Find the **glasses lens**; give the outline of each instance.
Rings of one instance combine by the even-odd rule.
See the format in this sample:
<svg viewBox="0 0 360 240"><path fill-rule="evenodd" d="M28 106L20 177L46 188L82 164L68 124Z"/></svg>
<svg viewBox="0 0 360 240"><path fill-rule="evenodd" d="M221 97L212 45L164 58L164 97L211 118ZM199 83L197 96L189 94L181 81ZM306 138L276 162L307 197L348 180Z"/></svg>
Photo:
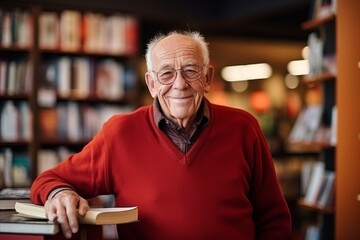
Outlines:
<svg viewBox="0 0 360 240"><path fill-rule="evenodd" d="M187 66L186 66L179 70L180 71L181 71L182 76L186 81L191 82L200 79L201 75L201 71L203 66L191 65ZM178 70L169 68L166 68L156 73L158 79L162 84L167 85L171 84L175 81L177 74Z"/></svg>
<svg viewBox="0 0 360 240"><path fill-rule="evenodd" d="M201 67L197 66L186 66L188 67L184 67L181 71L184 78L189 81L194 81L199 79L201 70Z"/></svg>
<svg viewBox="0 0 360 240"><path fill-rule="evenodd" d="M174 69L166 69L159 71L157 74L159 81L164 84L169 84L173 82L173 81L176 77L176 70Z"/></svg>

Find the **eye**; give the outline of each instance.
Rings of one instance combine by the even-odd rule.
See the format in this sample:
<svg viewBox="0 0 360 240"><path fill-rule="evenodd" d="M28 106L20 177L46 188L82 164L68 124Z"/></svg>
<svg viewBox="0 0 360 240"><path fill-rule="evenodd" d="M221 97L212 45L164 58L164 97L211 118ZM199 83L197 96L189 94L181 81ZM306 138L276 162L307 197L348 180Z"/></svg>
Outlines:
<svg viewBox="0 0 360 240"><path fill-rule="evenodd" d="M159 72L159 77L164 78L170 78L174 75L174 71L169 69L166 69Z"/></svg>
<svg viewBox="0 0 360 240"><path fill-rule="evenodd" d="M197 74L199 70L197 70L199 69L193 66L188 66L190 67L185 67L182 71L185 76L191 78L191 77L195 77Z"/></svg>

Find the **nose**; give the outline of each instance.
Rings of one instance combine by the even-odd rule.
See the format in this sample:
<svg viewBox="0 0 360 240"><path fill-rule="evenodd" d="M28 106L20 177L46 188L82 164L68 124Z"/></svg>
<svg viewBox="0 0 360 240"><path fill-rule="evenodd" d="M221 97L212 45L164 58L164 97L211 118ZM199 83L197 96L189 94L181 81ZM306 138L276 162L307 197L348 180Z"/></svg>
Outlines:
<svg viewBox="0 0 360 240"><path fill-rule="evenodd" d="M187 88L188 86L188 84L186 80L183 76L181 70L176 70L176 74L175 79L173 85L174 88L180 89Z"/></svg>

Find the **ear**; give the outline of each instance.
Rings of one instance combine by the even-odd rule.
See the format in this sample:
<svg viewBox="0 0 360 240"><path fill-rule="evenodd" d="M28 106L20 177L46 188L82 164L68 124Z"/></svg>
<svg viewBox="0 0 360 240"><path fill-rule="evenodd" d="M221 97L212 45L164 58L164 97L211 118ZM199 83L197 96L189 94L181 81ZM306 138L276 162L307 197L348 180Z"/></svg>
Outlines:
<svg viewBox="0 0 360 240"><path fill-rule="evenodd" d="M205 82L204 80L205 88L205 92L208 93L210 89L210 86L213 80L214 74L214 69L212 65L209 65L207 70L207 74L205 76Z"/></svg>
<svg viewBox="0 0 360 240"><path fill-rule="evenodd" d="M157 94L157 92L155 86L155 81L156 81L153 77L153 76L150 72L146 72L145 75L145 81L149 91L152 97L155 98Z"/></svg>

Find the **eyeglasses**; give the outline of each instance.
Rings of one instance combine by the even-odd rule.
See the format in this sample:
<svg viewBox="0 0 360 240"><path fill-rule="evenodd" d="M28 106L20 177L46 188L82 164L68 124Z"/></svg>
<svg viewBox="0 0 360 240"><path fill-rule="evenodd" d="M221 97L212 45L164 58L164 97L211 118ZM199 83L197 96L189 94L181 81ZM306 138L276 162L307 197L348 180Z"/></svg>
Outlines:
<svg viewBox="0 0 360 240"><path fill-rule="evenodd" d="M157 79L160 83L164 85L168 85L172 84L175 80L177 76L178 71L180 71L183 78L188 82L193 82L199 80L202 76L202 71L205 64L201 66L195 65L191 65L185 66L180 69L168 68L163 69L157 72L153 71L152 72L156 74Z"/></svg>

